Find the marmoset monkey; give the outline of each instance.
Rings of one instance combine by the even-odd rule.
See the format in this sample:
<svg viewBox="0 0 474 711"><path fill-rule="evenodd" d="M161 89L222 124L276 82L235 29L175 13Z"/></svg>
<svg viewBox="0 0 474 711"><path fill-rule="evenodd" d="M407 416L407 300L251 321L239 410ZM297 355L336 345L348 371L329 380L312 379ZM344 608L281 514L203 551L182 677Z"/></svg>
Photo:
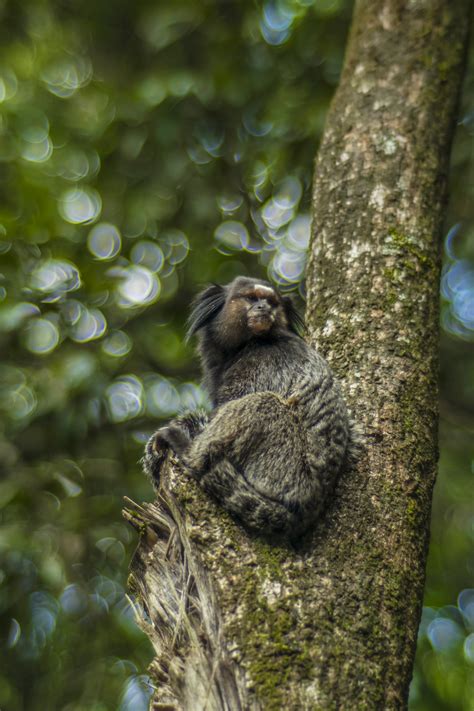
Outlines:
<svg viewBox="0 0 474 711"><path fill-rule="evenodd" d="M205 386L210 396L213 408L211 414L190 413L177 418L155 433L148 442L143 460L144 468L155 484L159 483L160 469L170 447L175 452L188 472L226 509L236 516L247 528L265 534L277 533L293 538L302 534L318 516L344 462L350 456L352 444L349 419L340 389L327 362L306 344L299 333L303 324L289 297L281 295L269 282L239 276L227 286L210 285L195 300L188 323L188 338L197 333Z"/></svg>

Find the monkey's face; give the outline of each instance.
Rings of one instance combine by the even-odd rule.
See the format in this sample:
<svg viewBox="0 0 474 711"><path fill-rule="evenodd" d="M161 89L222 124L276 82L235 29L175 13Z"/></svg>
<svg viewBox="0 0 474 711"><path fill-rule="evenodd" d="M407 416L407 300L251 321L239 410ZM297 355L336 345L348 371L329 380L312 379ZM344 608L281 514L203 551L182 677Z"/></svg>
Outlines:
<svg viewBox="0 0 474 711"><path fill-rule="evenodd" d="M226 342L234 344L243 343L254 337L265 337L277 331L288 328L288 321L281 297L271 286L248 279L237 279L232 286L219 319L219 329Z"/></svg>
<svg viewBox="0 0 474 711"><path fill-rule="evenodd" d="M211 285L198 295L194 302L188 322L188 338L198 331L200 339L201 349L205 349L207 344L212 344L225 352L230 352L241 347L250 340L257 338L266 339L300 335L304 325L293 304L292 300L288 295L283 296L269 283L247 277L238 277L225 286L215 284Z"/></svg>
<svg viewBox="0 0 474 711"><path fill-rule="evenodd" d="M248 329L252 334L257 336L265 334L269 332L277 320L281 320L285 313L279 313L280 300L276 292L270 287L260 284L256 284L249 289L245 289L236 297L234 297L234 301L239 303L239 307L246 313L247 325Z"/></svg>

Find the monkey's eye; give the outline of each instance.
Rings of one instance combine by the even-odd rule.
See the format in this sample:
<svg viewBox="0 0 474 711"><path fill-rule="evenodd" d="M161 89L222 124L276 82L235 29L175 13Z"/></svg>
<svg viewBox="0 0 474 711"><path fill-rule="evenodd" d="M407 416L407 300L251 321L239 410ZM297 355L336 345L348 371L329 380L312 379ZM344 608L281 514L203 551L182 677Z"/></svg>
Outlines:
<svg viewBox="0 0 474 711"><path fill-rule="evenodd" d="M255 302L259 300L257 296L253 294L248 294L250 295L246 295L245 298L246 300L251 302Z"/></svg>

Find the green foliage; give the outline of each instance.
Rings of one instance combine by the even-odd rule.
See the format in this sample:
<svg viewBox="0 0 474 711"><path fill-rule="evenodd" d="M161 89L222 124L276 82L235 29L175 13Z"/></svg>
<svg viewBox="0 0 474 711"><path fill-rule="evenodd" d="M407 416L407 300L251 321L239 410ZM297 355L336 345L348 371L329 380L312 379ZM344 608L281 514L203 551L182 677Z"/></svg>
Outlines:
<svg viewBox="0 0 474 711"><path fill-rule="evenodd" d="M0 395L0 649L0 707L18 711L42 709L141 711L149 696L144 671L153 654L147 639L134 623L134 609L125 597L127 569L136 539L121 517L122 496L151 500L152 492L137 463L146 437L163 420L186 408L205 403L192 350L182 344L188 303L200 285L208 281L226 281L238 274L267 274L285 290L298 290L302 297L313 161L328 105L339 76L350 17L350 0L281 0L266 3L175 0L99 1L4 0L0 5ZM464 556L469 540L465 498L467 437L452 448L452 432L460 436L472 419L472 356L462 348L473 335L466 305L474 290L469 284L473 254L467 246L473 218L465 213L466 141L473 129L466 107L453 172L454 186L450 224L464 220L461 232L447 244L444 323L446 328L445 395L454 414L447 436L435 515L428 602L432 609L454 603L468 582ZM427 625L422 635L412 709L468 708L466 684L449 696L440 682L439 652ZM458 643L442 653L461 680L471 659ZM443 524L447 509L454 525ZM466 369L453 367L462 358Z"/></svg>

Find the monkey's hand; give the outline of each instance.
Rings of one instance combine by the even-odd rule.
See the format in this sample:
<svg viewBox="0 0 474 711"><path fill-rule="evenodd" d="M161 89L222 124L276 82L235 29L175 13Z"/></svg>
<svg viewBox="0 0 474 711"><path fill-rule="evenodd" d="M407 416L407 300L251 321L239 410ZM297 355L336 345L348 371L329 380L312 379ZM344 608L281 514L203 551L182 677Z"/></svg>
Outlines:
<svg viewBox="0 0 474 711"><path fill-rule="evenodd" d="M146 445L144 455L141 460L144 471L150 479L155 488L158 488L160 481L160 475L162 467L168 455L170 447L167 441L161 435L162 430L157 430L149 439ZM165 430L168 428L161 428Z"/></svg>
<svg viewBox="0 0 474 711"><path fill-rule="evenodd" d="M202 431L208 420L207 415L201 411L196 411L174 419L166 426L161 428L153 434L146 444L145 453L141 461L144 470L156 488L159 486L161 469L168 456L170 450L180 458L188 448L193 438Z"/></svg>

